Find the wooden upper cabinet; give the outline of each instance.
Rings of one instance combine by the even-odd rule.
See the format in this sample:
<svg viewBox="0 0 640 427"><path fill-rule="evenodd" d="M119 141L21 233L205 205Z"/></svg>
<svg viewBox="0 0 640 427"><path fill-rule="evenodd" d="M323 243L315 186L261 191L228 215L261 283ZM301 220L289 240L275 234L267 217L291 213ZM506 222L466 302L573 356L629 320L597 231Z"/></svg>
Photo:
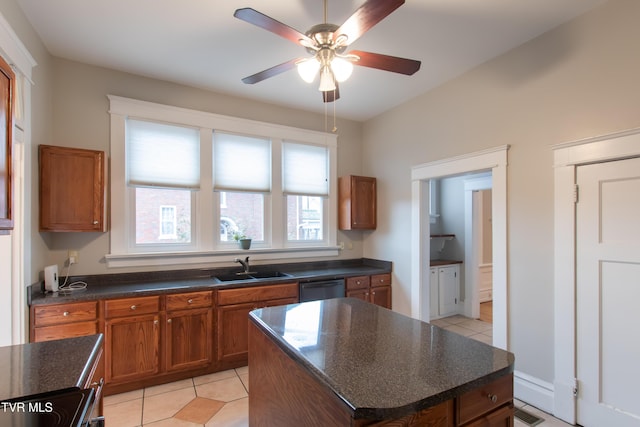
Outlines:
<svg viewBox="0 0 640 427"><path fill-rule="evenodd" d="M339 215L338 222L340 230L371 229L376 229L377 223L377 213L376 178L350 175L339 178L338 186L339 188Z"/></svg>
<svg viewBox="0 0 640 427"><path fill-rule="evenodd" d="M106 232L105 207L105 154L101 151L53 146L39 145L40 178L40 231L87 232Z"/></svg>

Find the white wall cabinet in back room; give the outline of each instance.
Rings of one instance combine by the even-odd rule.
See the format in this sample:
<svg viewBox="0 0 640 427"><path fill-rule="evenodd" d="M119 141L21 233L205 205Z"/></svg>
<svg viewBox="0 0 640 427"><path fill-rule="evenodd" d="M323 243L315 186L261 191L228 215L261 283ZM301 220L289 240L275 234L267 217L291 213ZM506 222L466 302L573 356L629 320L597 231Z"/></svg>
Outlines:
<svg viewBox="0 0 640 427"><path fill-rule="evenodd" d="M435 266L430 268L430 318L436 318L454 315L459 313L460 295L460 264L450 264L452 265Z"/></svg>

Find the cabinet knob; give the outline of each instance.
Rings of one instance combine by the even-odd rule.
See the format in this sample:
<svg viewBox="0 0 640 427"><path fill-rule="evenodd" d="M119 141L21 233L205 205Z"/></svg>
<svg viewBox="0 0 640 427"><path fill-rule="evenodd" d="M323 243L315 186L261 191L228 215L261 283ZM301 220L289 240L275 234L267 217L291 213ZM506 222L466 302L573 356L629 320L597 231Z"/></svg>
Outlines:
<svg viewBox="0 0 640 427"><path fill-rule="evenodd" d="M64 313L63 311L63 316L67 317L68 316L70 315L70 312L66 311Z"/></svg>
<svg viewBox="0 0 640 427"><path fill-rule="evenodd" d="M136 308L136 305L133 305L129 308L132 310L136 310L137 306Z"/></svg>
<svg viewBox="0 0 640 427"><path fill-rule="evenodd" d="M362 283L358 280L357 282L356 280L356 284L359 285Z"/></svg>
<svg viewBox="0 0 640 427"><path fill-rule="evenodd" d="M96 220L94 220L93 223L93 225L97 225L99 222Z"/></svg>
<svg viewBox="0 0 640 427"><path fill-rule="evenodd" d="M172 319L168 319L167 322L168 323L172 323Z"/></svg>
<svg viewBox="0 0 640 427"><path fill-rule="evenodd" d="M488 394L488 396L487 396L492 403L496 403L497 401L497 395L493 394Z"/></svg>
<svg viewBox="0 0 640 427"><path fill-rule="evenodd" d="M193 303L193 299L188 299L187 303L188 301L188 304L192 304Z"/></svg>
<svg viewBox="0 0 640 427"><path fill-rule="evenodd" d="M154 320L153 324L156 325L160 324L159 323L159 321L158 320Z"/></svg>
<svg viewBox="0 0 640 427"><path fill-rule="evenodd" d="M376 293L375 292L374 290L372 293L372 294L374 297Z"/></svg>

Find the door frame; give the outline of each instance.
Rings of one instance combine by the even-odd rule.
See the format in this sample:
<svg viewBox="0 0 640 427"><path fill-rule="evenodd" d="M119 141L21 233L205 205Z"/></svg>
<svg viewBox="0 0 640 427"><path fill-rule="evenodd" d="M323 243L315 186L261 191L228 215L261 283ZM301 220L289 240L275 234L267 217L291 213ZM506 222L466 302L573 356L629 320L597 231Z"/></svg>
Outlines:
<svg viewBox="0 0 640 427"><path fill-rule="evenodd" d="M465 215L465 240L464 244L465 252L465 297L464 312L467 317L479 318L480 314L479 281L478 267L479 261L479 245L482 243L477 239L478 235L476 232L478 227L474 222L473 195L474 191L485 190L492 189L492 175L488 175L465 180L464 185Z"/></svg>
<svg viewBox="0 0 640 427"><path fill-rule="evenodd" d="M494 227L492 231L494 268L493 273L494 292L493 319L493 346L508 350L508 313L507 308L508 296L507 273L507 154L509 146L505 145L460 156L427 163L413 167L411 172L412 194L411 235L420 237L411 240L411 313L412 317L428 322L430 318L429 291L430 283L429 265L424 260L430 260L430 230L429 211L430 189L429 180L448 176L487 171L491 171L493 186L492 202L493 222Z"/></svg>
<svg viewBox="0 0 640 427"><path fill-rule="evenodd" d="M574 394L577 386L576 311L576 235L575 231L576 221L576 168L580 165L625 159L640 156L640 128L559 144L552 146L554 161L554 346L554 402L553 415L574 425L576 418L577 400Z"/></svg>

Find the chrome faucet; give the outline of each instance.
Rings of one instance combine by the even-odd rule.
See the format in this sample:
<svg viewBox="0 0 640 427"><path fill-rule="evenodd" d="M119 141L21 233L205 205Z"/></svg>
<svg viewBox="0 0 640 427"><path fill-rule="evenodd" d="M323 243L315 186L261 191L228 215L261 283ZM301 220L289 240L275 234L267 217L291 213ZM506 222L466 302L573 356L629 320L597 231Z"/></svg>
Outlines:
<svg viewBox="0 0 640 427"><path fill-rule="evenodd" d="M243 268L243 271L237 274L248 274L250 273L249 268L249 256L248 256L243 260L239 258L235 258L234 261L241 264Z"/></svg>

